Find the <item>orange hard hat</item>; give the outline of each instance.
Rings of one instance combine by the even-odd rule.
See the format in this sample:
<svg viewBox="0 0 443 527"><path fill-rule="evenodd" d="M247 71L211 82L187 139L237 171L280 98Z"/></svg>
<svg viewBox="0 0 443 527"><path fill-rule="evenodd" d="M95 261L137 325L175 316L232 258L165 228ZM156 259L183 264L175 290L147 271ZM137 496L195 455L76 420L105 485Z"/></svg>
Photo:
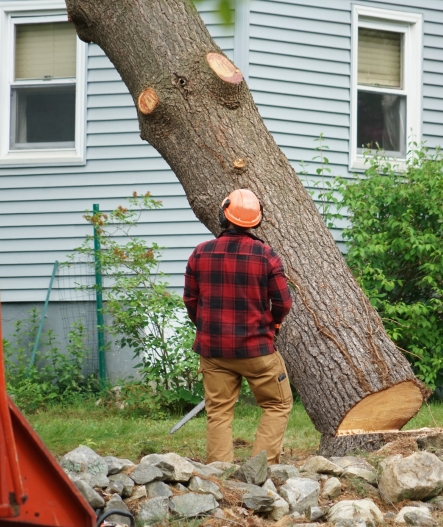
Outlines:
<svg viewBox="0 0 443 527"><path fill-rule="evenodd" d="M262 207L256 195L251 191L247 189L236 189L222 202L221 208L227 221L235 225L245 228L251 228L256 227L262 222Z"/></svg>

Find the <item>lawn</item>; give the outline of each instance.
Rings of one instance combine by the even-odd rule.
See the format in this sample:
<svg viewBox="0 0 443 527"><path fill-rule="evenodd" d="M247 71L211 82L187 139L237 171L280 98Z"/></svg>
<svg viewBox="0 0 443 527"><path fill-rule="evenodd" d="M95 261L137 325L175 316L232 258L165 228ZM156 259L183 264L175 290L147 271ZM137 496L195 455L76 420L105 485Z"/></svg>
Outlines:
<svg viewBox="0 0 443 527"><path fill-rule="evenodd" d="M155 420L134 416L125 410L120 410L98 407L93 403L67 407L52 407L27 417L53 454L60 456L80 445L88 445L102 455L112 455L138 461L142 455L155 452L174 452L197 459L205 460L205 432L206 418L204 412L195 418L173 435L169 435L169 431L181 417L173 417L163 420ZM284 447L293 457L304 456L315 451L319 443L320 435L314 428L301 403L295 403L285 436ZM254 406L237 403L233 431L235 454L238 459L243 459L249 456L254 435L261 413L260 409ZM406 425L405 429L428 427L443 426L443 404L433 403L428 406L424 405L417 416Z"/></svg>

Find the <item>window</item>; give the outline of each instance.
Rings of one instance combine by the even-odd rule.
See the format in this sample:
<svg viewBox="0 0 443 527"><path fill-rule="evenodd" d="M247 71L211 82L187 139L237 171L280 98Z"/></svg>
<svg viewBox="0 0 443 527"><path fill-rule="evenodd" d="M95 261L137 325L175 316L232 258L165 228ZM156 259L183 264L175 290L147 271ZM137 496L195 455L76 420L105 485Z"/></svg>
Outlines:
<svg viewBox="0 0 443 527"><path fill-rule="evenodd" d="M412 139L420 141L421 131L421 99L422 67L421 62L422 36L422 19L421 15L395 11L390 11L353 5L351 122L350 169L365 169L363 154L365 150L379 147L386 151L388 156L401 160L406 158L408 141Z"/></svg>
<svg viewBox="0 0 443 527"><path fill-rule="evenodd" d="M1 114L0 131L0 164L15 165L40 164L84 164L85 76L85 45L77 38L73 24L68 22L63 2L56 11L53 6L60 3L51 1L51 9L45 9L48 0L29 0L0 6L0 39L7 53L2 54L0 93Z"/></svg>

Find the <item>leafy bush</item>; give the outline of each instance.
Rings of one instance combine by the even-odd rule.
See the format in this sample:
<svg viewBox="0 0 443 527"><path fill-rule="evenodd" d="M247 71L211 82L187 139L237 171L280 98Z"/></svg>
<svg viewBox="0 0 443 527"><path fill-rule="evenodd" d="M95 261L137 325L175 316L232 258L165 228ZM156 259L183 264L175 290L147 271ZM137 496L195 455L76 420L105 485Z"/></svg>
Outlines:
<svg viewBox="0 0 443 527"><path fill-rule="evenodd" d="M365 156L368 166L363 176L350 180L336 177L330 189L323 189L320 195L332 204L324 214L326 222L341 216L340 211L346 208L350 225L342 232L348 251L345 258L355 277L380 315L391 339L405 352L412 363L416 373L429 387L433 388L442 383L438 376L443 366L443 159L440 148L432 155L426 147L413 144L405 169L399 169L381 152L366 152Z"/></svg>
<svg viewBox="0 0 443 527"><path fill-rule="evenodd" d="M62 353L57 346L53 332L49 330L42 338L42 345L37 351L33 365L29 365L40 321L40 315L37 309L33 309L28 319L16 321L11 342L3 338L4 357L8 392L13 398L18 406L26 412L31 413L51 403L63 403L68 404L79 397L89 396L97 391L97 383L93 377L85 377L82 373L82 367L88 352L84 346L85 330L80 322L75 323L68 335L69 342L67 346L66 353Z"/></svg>
<svg viewBox="0 0 443 527"><path fill-rule="evenodd" d="M136 365L145 385L138 390L131 384L125 392L126 403L139 409L143 407L151 415L166 409L180 410L189 403L196 404L203 396L202 382L197 375L199 356L192 351L195 329L188 317L181 297L169 289L163 273L159 272L160 247L156 244L148 245L144 239L132 236L131 230L137 223L143 210L160 208L161 203L153 199L149 193L139 197L135 192L130 200L131 208L119 207L108 214L100 212L85 215L86 220L96 227L101 245L99 256L103 278L104 313L110 316L112 323L105 328L114 335L118 344L132 349L140 362ZM93 237L89 236L76 252L85 254L91 262L94 256ZM124 243L119 242L123 237Z"/></svg>

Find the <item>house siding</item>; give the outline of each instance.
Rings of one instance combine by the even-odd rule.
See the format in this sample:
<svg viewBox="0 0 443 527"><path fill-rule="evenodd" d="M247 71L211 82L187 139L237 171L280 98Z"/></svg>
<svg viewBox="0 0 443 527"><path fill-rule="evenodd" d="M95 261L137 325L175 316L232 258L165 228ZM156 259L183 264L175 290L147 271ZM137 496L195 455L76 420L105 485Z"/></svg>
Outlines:
<svg viewBox="0 0 443 527"><path fill-rule="evenodd" d="M136 234L164 248L162 270L169 275L168 280L172 288L181 288L186 259L196 245L212 236L197 219L190 208L183 190L175 175L154 148L140 139L137 117L132 98L113 65L97 45L89 44L87 52L87 97L86 162L85 166L59 167L0 167L0 286L2 302L44 302L55 259L65 262L68 254L82 243L86 235L93 233L82 216L86 210L91 210L94 203L99 203L101 211L109 211L121 204L135 191L143 193L149 190L153 196L163 202L163 208L142 215ZM216 12L216 2L211 0L198 4L199 11L212 36L228 57L233 58L234 29L222 26ZM66 292L60 295L56 284L51 296L51 301L66 298Z"/></svg>

